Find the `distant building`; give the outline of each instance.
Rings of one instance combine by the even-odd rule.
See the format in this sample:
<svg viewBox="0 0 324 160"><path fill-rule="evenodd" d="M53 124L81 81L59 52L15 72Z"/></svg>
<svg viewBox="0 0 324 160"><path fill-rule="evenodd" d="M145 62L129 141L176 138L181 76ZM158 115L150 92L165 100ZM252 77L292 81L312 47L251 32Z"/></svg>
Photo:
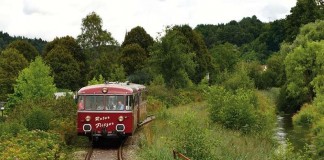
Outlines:
<svg viewBox="0 0 324 160"><path fill-rule="evenodd" d="M267 65L262 65L261 67L263 72L265 72L267 69Z"/></svg>
<svg viewBox="0 0 324 160"><path fill-rule="evenodd" d="M56 99L58 99L60 97L65 97L67 93L68 94L70 95L73 96L73 98L75 98L75 94L72 92L56 92L55 94L54 92L55 98Z"/></svg>

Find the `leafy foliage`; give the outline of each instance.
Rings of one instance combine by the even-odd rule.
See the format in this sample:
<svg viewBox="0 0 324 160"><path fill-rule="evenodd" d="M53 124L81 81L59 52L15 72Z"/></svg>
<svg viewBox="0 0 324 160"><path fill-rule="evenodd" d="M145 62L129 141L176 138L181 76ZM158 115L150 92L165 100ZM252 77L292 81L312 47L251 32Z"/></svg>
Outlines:
<svg viewBox="0 0 324 160"><path fill-rule="evenodd" d="M148 56L146 52L139 44L135 43L131 44L129 44L123 47L121 61L124 67L127 74L127 75L131 75L135 73L134 72L138 71L144 68L145 63L147 63Z"/></svg>
<svg viewBox="0 0 324 160"><path fill-rule="evenodd" d="M49 124L52 117L53 116L50 111L45 110L40 108L34 108L28 116L27 114L26 121L26 128L29 130L41 130L46 131L50 128Z"/></svg>
<svg viewBox="0 0 324 160"><path fill-rule="evenodd" d="M311 42L307 43L305 47L300 46L296 48L293 52L287 55L285 62L287 78L287 86L288 96L296 100L297 104L301 105L305 102L310 102L314 96L314 92L313 87L311 84L315 77L323 73L323 68L320 67L323 63L320 58L324 52L324 41L319 42Z"/></svg>
<svg viewBox="0 0 324 160"><path fill-rule="evenodd" d="M99 77L101 74L105 80L108 81L124 81L126 78L124 68L120 62L120 56L119 52L115 50L109 51L109 49L107 48L102 48L101 54L99 59L96 59L92 61L93 65L91 67L91 71L89 74L89 76L95 77Z"/></svg>
<svg viewBox="0 0 324 160"><path fill-rule="evenodd" d="M323 19L323 4L317 4L316 0L297 0L297 3L295 7L291 8L290 12L292 13L286 17L287 21L286 26L287 33L286 40L289 42L293 42L298 34L299 33L299 29L302 25L307 24L311 22L315 22L315 20L319 19Z"/></svg>
<svg viewBox="0 0 324 160"><path fill-rule="evenodd" d="M94 47L98 47L102 45L106 45L117 44L117 41L112 37L110 32L107 31L102 29L102 20L99 15L98 16L95 12L91 12L84 18L82 20L81 34L77 38L79 43L83 49L89 49Z"/></svg>
<svg viewBox="0 0 324 160"><path fill-rule="evenodd" d="M146 51L145 52L146 56L148 56L148 48L153 45L154 42L152 37L147 33L143 27L139 26L137 26L130 31L126 33L125 38L121 46L123 48L127 46L128 45L135 44L137 44Z"/></svg>
<svg viewBox="0 0 324 160"><path fill-rule="evenodd" d="M294 111L298 110L303 103L307 102L311 102L315 96L314 89L311 83L318 76L322 76L322 63L321 59L323 52L323 41L324 37L322 29L324 25L323 21L316 21L315 23L311 23L306 25L302 27L300 33L297 37L295 41L290 45L283 45L282 49L280 54L287 55L285 59L285 72L287 81L282 89L282 94L280 102L280 107L287 111Z"/></svg>
<svg viewBox="0 0 324 160"><path fill-rule="evenodd" d="M39 56L39 52L37 50L32 44L25 40L16 40L12 42L8 45L7 49L8 48L13 48L18 50L28 61L32 61L33 60L38 56Z"/></svg>
<svg viewBox="0 0 324 160"><path fill-rule="evenodd" d="M189 42L189 44L192 48L192 49L196 56L192 58L194 59L193 60L196 65L195 70L195 74L189 74L191 80L196 84L198 84L206 75L209 69L212 68L211 64L211 55L208 51L202 36L199 32L194 31L189 25L184 25L180 26L174 26L172 29L180 32L186 37Z"/></svg>
<svg viewBox="0 0 324 160"><path fill-rule="evenodd" d="M106 82L105 81L102 75L101 76L100 74L98 79L95 77L93 77L93 79L89 81L88 80L88 85L102 84Z"/></svg>
<svg viewBox="0 0 324 160"><path fill-rule="evenodd" d="M175 147L176 150L183 154L192 159L199 159L203 160L208 159L212 159L211 149L209 143L208 145L209 130L207 130L204 126L200 124L198 119L195 113L186 111L184 115L175 120L176 121L171 122L173 130L172 136L171 138Z"/></svg>
<svg viewBox="0 0 324 160"><path fill-rule="evenodd" d="M14 91L13 85L15 84L15 81L18 76L19 72L28 66L28 62L21 53L15 49L11 48L9 48L5 50L0 54L0 87L1 85L0 94L0 100L2 101L6 101L8 94L12 94Z"/></svg>
<svg viewBox="0 0 324 160"><path fill-rule="evenodd" d="M271 116L273 113L269 114L261 111L257 97L253 90L245 89L238 89L234 91L231 91L219 86L216 86L211 88L210 92L208 94L208 103L210 107L210 117L213 122L219 122L227 128L240 131L243 133L258 133L260 134L266 130L271 123Z"/></svg>
<svg viewBox="0 0 324 160"><path fill-rule="evenodd" d="M61 153L61 150L64 145L60 139L59 135L42 131L37 130L33 130L33 131L18 133L17 137L3 136L0 137L1 142L0 147L0 157L3 159L61 159L65 158L65 155Z"/></svg>
<svg viewBox="0 0 324 160"><path fill-rule="evenodd" d="M195 72L196 63L193 61L195 54L192 50L187 39L183 35L182 33L176 30L171 30L162 38L161 42L155 43L152 49L151 56L151 64L155 66L156 72L157 74L161 73L168 87L183 88L191 85L191 81L188 75L193 75Z"/></svg>
<svg viewBox="0 0 324 160"><path fill-rule="evenodd" d="M224 73L223 77L221 77L220 84L222 84L226 89L230 90L245 89L254 89L255 83L254 85L253 77L248 75L253 71L247 67L250 67L245 63L238 63L235 67L235 72L227 74L228 73Z"/></svg>
<svg viewBox="0 0 324 160"><path fill-rule="evenodd" d="M283 86L286 80L285 69L284 63L282 63L284 60L286 55L285 55L277 53L275 54L273 54L267 61L267 69L265 72L266 75L270 75L267 78L268 83L267 84L268 87L278 87Z"/></svg>
<svg viewBox="0 0 324 160"><path fill-rule="evenodd" d="M14 92L13 94L9 96L9 105L12 107L16 104L23 101L28 100L34 100L40 98L45 98L52 99L55 92L56 92L56 88L54 84L54 79L50 75L50 67L49 67L43 63L43 61L41 57L36 57L35 61L31 62L29 66L20 72L18 77L14 86Z"/></svg>
<svg viewBox="0 0 324 160"><path fill-rule="evenodd" d="M43 55L42 55L44 58L54 49L57 51L56 47L62 47L66 49L65 52L66 52L72 55L73 59L77 62L78 66L77 68L81 69L80 70L80 74L84 76L86 76L87 75L89 71L89 67L87 63L87 58L84 52L81 48L81 47L76 41L73 37L68 36L64 36L66 37L56 38L52 41L46 44ZM86 84L87 77L85 78L78 78L77 84L74 85L83 86Z"/></svg>
<svg viewBox="0 0 324 160"><path fill-rule="evenodd" d="M281 44L284 40L286 36L285 23L286 21L283 19L279 19L281 20L276 20L270 23L269 29L262 35L261 35L265 42L267 46L267 49L271 52L275 52L279 50L280 50L280 42Z"/></svg>
<svg viewBox="0 0 324 160"><path fill-rule="evenodd" d="M239 52L238 47L229 43L224 43L226 44L215 45L210 51L212 55L214 64L216 65L220 72L224 72L225 70L229 71L233 71L236 64L238 62L241 55L240 50Z"/></svg>
<svg viewBox="0 0 324 160"><path fill-rule="evenodd" d="M9 122L4 123L0 123L0 139L3 136L15 137L19 134L17 133L22 133L27 130L26 129L25 126L19 123L15 122Z"/></svg>
<svg viewBox="0 0 324 160"><path fill-rule="evenodd" d="M15 37L10 36L8 33L0 31L0 51L6 48L8 44L9 45L12 42L16 40L20 40L27 41L31 44L37 49L38 53L42 53L41 52L46 44L47 42L39 38L37 40L36 38L32 39L27 38L19 36L17 37L13 36Z"/></svg>
<svg viewBox="0 0 324 160"><path fill-rule="evenodd" d="M310 127L317 121L320 116L320 115L317 110L315 106L314 108L313 106L308 104L304 104L299 112L293 116L293 120L294 126Z"/></svg>
<svg viewBox="0 0 324 160"><path fill-rule="evenodd" d="M53 72L54 80L55 83L58 88L65 89L75 90L81 87L80 82L81 76L80 69L78 63L73 57L71 53L71 52L64 47L58 45L50 51L46 56L44 60L51 68Z"/></svg>
<svg viewBox="0 0 324 160"><path fill-rule="evenodd" d="M322 118L324 117L320 118L314 126L313 129L313 133L315 136L313 140L313 144L315 145L316 151L316 158L319 158L324 156L324 118Z"/></svg>
<svg viewBox="0 0 324 160"><path fill-rule="evenodd" d="M215 45L222 44L226 42L240 46L244 44L248 43L252 41L259 36L262 32L263 26L264 24L259 20L258 20L256 16L251 16L253 17L247 17L243 18L240 22L237 22L233 20L226 24L212 25L199 25L194 29L196 30L200 32L201 32L204 37L205 42L208 48L210 48L214 46Z"/></svg>

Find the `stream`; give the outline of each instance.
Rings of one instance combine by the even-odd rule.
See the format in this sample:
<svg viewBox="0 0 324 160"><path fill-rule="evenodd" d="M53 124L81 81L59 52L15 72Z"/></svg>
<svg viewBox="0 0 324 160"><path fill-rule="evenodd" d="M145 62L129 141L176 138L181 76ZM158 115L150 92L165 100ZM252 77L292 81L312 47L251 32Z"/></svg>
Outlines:
<svg viewBox="0 0 324 160"><path fill-rule="evenodd" d="M292 115L288 114L284 114L286 115L277 115L277 127L275 133L276 133L275 136L279 143L283 145L285 148L287 145L287 140L289 141L296 151L297 150L303 150L306 143L310 144L309 143L309 139L312 137L309 137L309 135L306 129L300 128L296 128L294 129L292 122Z"/></svg>

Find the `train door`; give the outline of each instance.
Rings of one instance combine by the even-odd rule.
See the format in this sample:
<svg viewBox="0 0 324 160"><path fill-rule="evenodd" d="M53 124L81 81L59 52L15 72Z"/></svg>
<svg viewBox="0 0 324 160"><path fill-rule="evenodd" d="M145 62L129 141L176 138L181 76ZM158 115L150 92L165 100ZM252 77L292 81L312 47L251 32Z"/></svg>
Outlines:
<svg viewBox="0 0 324 160"><path fill-rule="evenodd" d="M126 97L126 101L127 107L126 105L126 110L132 110L132 121L133 119L132 124L133 122L132 126L133 124L133 133L134 133L137 127L137 122L138 122L137 118L137 114L138 108L135 104L134 95L130 95Z"/></svg>

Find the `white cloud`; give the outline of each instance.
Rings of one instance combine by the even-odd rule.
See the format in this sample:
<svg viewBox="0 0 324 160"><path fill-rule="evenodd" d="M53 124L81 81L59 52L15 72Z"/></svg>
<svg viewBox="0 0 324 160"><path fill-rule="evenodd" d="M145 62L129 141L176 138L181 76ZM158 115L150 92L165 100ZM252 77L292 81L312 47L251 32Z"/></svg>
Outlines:
<svg viewBox="0 0 324 160"><path fill-rule="evenodd" d="M167 25L184 24L189 24L192 28L199 24L211 24L226 23L232 20L240 20L244 17L249 17L255 14L261 21L266 21L284 18L289 12L290 8L295 5L296 0L230 0L232 1L224 0L120 0L116 1L112 0L57 0L53 1L47 0L0 0L0 31L8 32L10 35L21 36L25 36L31 38L41 38L50 41L56 37L60 37L68 35L75 37L81 33L81 23L83 18L92 11L96 12L103 20L103 28L112 33L112 36L121 43L124 38L125 32L137 26L142 26L154 39L158 32L162 32Z"/></svg>

